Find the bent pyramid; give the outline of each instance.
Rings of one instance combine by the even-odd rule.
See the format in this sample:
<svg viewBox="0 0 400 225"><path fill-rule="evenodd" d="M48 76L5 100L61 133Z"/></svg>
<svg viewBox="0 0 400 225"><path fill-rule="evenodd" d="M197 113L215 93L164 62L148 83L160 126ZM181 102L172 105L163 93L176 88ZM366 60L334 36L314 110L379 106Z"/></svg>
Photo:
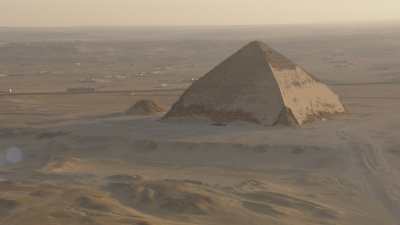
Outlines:
<svg viewBox="0 0 400 225"><path fill-rule="evenodd" d="M167 120L173 118L205 118L220 123L236 121L246 121L268 126L279 124L294 125L299 125L334 114L346 112L337 95L325 85L313 77L301 68L282 55L261 42L256 41L248 44L197 81L185 92L164 117Z"/></svg>

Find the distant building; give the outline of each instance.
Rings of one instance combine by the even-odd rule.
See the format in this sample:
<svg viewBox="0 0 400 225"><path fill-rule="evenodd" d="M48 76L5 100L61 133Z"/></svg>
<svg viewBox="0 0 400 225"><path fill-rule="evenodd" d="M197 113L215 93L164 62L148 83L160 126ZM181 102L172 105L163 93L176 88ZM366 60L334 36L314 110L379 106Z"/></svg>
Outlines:
<svg viewBox="0 0 400 225"><path fill-rule="evenodd" d="M75 88L68 88L67 91L69 93L93 93L95 92L95 88L82 87L79 87Z"/></svg>

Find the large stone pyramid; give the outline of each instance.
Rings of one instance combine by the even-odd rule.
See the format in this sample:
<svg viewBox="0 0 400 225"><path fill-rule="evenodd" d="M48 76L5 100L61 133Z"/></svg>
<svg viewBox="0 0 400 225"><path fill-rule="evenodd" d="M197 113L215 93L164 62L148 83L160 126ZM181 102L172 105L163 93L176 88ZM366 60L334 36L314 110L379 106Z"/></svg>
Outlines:
<svg viewBox="0 0 400 225"><path fill-rule="evenodd" d="M337 95L325 85L285 57L261 42L256 41L248 44L197 81L185 92L164 117L167 120L173 118L204 118L219 123L225 123L235 121L246 121L268 126L279 124L299 125L334 114L346 112Z"/></svg>

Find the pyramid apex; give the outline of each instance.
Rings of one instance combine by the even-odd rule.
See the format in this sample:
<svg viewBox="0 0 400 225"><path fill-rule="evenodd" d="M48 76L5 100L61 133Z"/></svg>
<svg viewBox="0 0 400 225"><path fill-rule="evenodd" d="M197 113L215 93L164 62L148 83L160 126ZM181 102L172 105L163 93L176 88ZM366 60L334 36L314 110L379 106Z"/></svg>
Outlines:
<svg viewBox="0 0 400 225"><path fill-rule="evenodd" d="M253 41L252 41L248 44L257 45L263 45L264 44L265 46L265 43L259 40L255 40Z"/></svg>
<svg viewBox="0 0 400 225"><path fill-rule="evenodd" d="M253 46L251 47L256 47L260 48L264 50L267 49L271 49L267 44L263 42L258 40L256 40L249 42L247 45L248 47Z"/></svg>
<svg viewBox="0 0 400 225"><path fill-rule="evenodd" d="M257 40L253 41L252 41L242 48L242 50L247 50L252 49L254 52L254 50L261 51L262 53L265 57L266 62L267 62L273 67L276 69L296 69L296 64L292 62L292 61L269 46L265 43L261 41Z"/></svg>

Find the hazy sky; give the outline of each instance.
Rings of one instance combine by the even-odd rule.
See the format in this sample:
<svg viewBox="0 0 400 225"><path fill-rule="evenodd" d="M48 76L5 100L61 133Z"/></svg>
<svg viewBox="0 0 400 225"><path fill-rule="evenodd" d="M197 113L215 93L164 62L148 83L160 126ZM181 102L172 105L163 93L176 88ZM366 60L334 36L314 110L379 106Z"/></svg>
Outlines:
<svg viewBox="0 0 400 225"><path fill-rule="evenodd" d="M73 26L78 25L82 26L91 25L234 25L257 24L327 23L354 21L400 20L400 0L0 0L0 26Z"/></svg>

